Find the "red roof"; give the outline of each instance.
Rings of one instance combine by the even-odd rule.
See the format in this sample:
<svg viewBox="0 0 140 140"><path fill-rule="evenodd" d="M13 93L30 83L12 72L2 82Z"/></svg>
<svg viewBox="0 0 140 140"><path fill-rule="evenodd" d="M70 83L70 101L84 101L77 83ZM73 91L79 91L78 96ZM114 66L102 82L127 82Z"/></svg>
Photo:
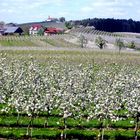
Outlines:
<svg viewBox="0 0 140 140"><path fill-rule="evenodd" d="M50 28L46 28L45 32L48 33L57 33L63 30L57 28L49 27Z"/></svg>
<svg viewBox="0 0 140 140"><path fill-rule="evenodd" d="M45 33L56 34L56 32L54 31L45 31Z"/></svg>
<svg viewBox="0 0 140 140"><path fill-rule="evenodd" d="M43 27L42 26L42 25L39 24L35 24L31 26L32 29L36 29L37 30Z"/></svg>
<svg viewBox="0 0 140 140"><path fill-rule="evenodd" d="M57 33L55 29L51 28L50 29L46 29L45 32L46 33L53 33L53 34Z"/></svg>

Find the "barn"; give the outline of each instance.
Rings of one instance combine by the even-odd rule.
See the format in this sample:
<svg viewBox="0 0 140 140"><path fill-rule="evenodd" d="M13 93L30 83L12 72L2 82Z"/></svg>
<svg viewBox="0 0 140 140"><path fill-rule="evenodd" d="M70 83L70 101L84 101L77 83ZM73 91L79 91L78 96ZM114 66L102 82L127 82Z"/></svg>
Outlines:
<svg viewBox="0 0 140 140"><path fill-rule="evenodd" d="M0 35L3 35L5 30L1 28L0 29Z"/></svg>
<svg viewBox="0 0 140 140"><path fill-rule="evenodd" d="M24 32L23 31L20 27L5 27L4 29L4 33L2 34L7 35L20 35Z"/></svg>
<svg viewBox="0 0 140 140"><path fill-rule="evenodd" d="M58 34L63 32L63 30L58 28L52 27L47 27L44 32L44 36L45 35Z"/></svg>

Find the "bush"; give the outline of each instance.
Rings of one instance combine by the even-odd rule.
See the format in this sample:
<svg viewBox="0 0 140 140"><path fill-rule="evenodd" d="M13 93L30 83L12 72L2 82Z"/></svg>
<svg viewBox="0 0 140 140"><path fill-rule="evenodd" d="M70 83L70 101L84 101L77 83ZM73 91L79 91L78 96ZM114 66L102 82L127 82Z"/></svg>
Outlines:
<svg viewBox="0 0 140 140"><path fill-rule="evenodd" d="M134 49L136 46L134 41L132 41L128 44L128 48Z"/></svg>
<svg viewBox="0 0 140 140"><path fill-rule="evenodd" d="M106 46L106 42L108 41L104 40L101 36L98 36L95 40L96 45L101 49L102 49Z"/></svg>
<svg viewBox="0 0 140 140"><path fill-rule="evenodd" d="M86 46L88 42L86 38L82 35L80 35L79 39L81 49L82 48L86 47Z"/></svg>
<svg viewBox="0 0 140 140"><path fill-rule="evenodd" d="M119 48L119 54L122 49L123 47L124 49L125 45L123 41L123 39L122 41L119 37L118 40L117 38L115 42L116 46L120 47Z"/></svg>

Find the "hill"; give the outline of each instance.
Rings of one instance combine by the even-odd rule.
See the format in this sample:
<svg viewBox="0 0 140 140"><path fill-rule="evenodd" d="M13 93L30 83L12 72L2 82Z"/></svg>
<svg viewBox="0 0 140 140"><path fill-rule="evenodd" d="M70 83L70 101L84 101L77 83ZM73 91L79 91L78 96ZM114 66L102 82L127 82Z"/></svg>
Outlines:
<svg viewBox="0 0 140 140"><path fill-rule="evenodd" d="M94 18L92 19L88 18L90 19L86 19L80 20L70 21L71 24L75 26L80 26L78 25L82 26L81 25L86 27L87 26L94 26L97 30L109 32L131 32L140 33L140 21L135 21L131 19L128 20L124 19L117 19L109 18L105 19L101 18Z"/></svg>
<svg viewBox="0 0 140 140"><path fill-rule="evenodd" d="M16 26L20 26L23 30L25 34L29 34L28 33L30 26L32 26L34 24L39 24L45 27L54 27L64 29L66 29L65 22L58 22L50 21L46 22L48 21L44 21L42 22L33 22L27 23L19 24Z"/></svg>

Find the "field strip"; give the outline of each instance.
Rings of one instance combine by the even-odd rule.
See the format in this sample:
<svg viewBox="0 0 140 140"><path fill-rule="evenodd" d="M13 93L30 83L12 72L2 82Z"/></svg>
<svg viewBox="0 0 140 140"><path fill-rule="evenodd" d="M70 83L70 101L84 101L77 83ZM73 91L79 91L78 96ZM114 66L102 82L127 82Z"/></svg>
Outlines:
<svg viewBox="0 0 140 140"><path fill-rule="evenodd" d="M52 51L50 50L54 51L58 51L56 50L61 51L91 51L106 52L117 52L118 50L111 49L107 49L101 50L94 48L71 48L57 47L52 46L50 47L51 46L47 47L38 47L40 46L36 47L35 45L35 47L25 46L24 47L18 46L11 46L13 47L9 46L9 47L0 46L0 51L7 50L14 50L12 51L20 50L18 51L22 50L20 51L24 50L22 51L27 50L37 50L35 51L40 50L44 51L43 50L45 51L46 50ZM139 51L131 50L123 50L120 52L131 53L140 53Z"/></svg>

